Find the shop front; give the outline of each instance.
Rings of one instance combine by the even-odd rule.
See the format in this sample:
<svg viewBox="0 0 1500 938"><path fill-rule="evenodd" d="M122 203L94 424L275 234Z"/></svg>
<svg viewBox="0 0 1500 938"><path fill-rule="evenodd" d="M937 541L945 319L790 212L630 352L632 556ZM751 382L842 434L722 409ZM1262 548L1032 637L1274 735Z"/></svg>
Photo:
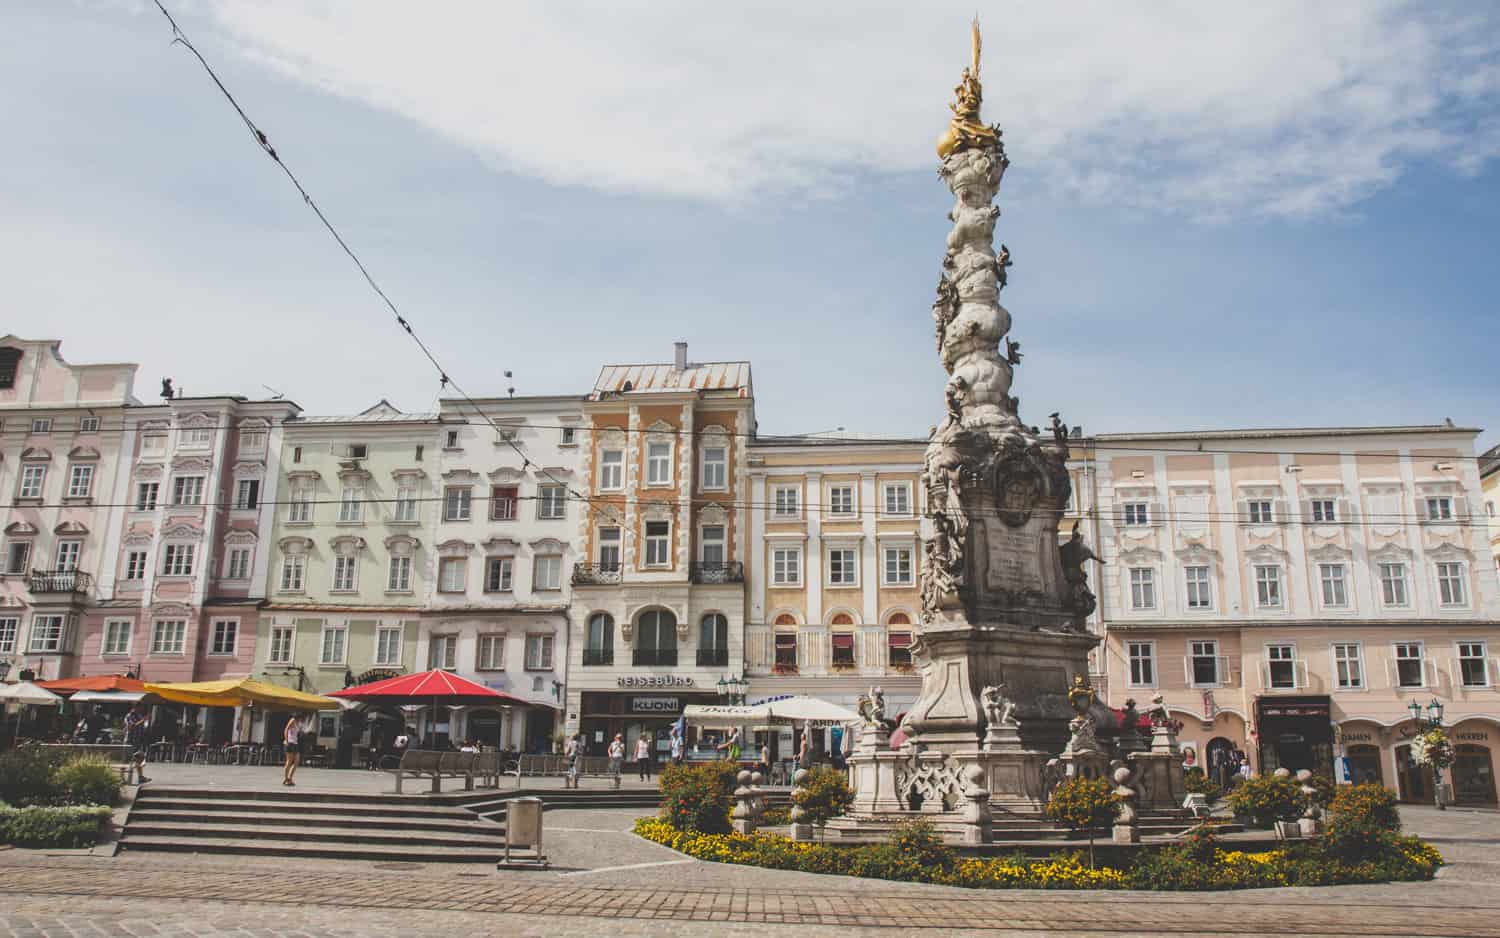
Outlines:
<svg viewBox="0 0 1500 938"><path fill-rule="evenodd" d="M1341 724L1337 736L1338 743L1342 748L1343 770L1335 775L1336 781L1354 784L1374 783L1389 787L1387 762L1381 746L1385 732L1377 722L1360 720L1348 720Z"/></svg>
<svg viewBox="0 0 1500 938"><path fill-rule="evenodd" d="M622 689L615 691L582 691L577 726L584 735L588 755L605 755L609 744L615 735L621 735L626 747L627 759L634 759L636 740L643 735L650 739L655 762L660 765L670 758L670 731L687 705L720 703L721 699L716 691L706 691L695 686L691 679L666 676L643 675L618 678ZM688 750L712 742L701 738L690 728L686 743Z"/></svg>
<svg viewBox="0 0 1500 938"><path fill-rule="evenodd" d="M915 704L921 689L920 677L914 674L856 675L794 675L750 675L746 703L752 705L795 696L808 696L858 712L859 698L869 693L872 687L879 686L884 694L886 719L898 722ZM852 751L855 740L841 725L812 726L810 746L815 762L842 762L843 757ZM800 751L802 730L794 725L756 730L752 740L757 750L764 744L771 746L773 763L791 759Z"/></svg>
<svg viewBox="0 0 1500 938"><path fill-rule="evenodd" d="M1450 733L1455 748L1455 759L1449 770L1455 803L1461 805L1492 806L1497 804L1497 791L1493 748L1500 739L1500 732L1495 724L1479 720L1469 720L1457 724Z"/></svg>
<svg viewBox="0 0 1500 938"><path fill-rule="evenodd" d="M1325 695L1258 697L1255 703L1258 758L1257 770L1262 774L1268 774L1285 767L1292 772L1307 769L1329 778L1334 778L1334 732L1330 717L1330 698Z"/></svg>

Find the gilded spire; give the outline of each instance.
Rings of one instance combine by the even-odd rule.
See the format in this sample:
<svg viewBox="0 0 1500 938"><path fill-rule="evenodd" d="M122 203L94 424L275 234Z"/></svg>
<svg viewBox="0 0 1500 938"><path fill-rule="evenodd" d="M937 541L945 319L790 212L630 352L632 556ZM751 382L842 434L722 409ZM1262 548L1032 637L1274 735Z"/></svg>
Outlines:
<svg viewBox="0 0 1500 938"><path fill-rule="evenodd" d="M954 89L955 101L948 106L953 113L949 128L937 143L937 154L944 159L958 151L971 148L989 148L998 146L998 133L995 128L985 125L981 119L982 87L979 76L981 63L982 41L977 14L971 25L971 40L972 46L971 65L963 70L960 82Z"/></svg>

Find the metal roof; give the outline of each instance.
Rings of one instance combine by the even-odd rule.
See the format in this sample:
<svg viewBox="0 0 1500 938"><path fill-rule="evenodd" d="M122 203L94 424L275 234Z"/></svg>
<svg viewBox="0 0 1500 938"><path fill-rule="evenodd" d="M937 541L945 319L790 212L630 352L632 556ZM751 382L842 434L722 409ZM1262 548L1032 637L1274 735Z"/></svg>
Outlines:
<svg viewBox="0 0 1500 938"><path fill-rule="evenodd" d="M685 369L679 370L671 363L653 364L625 364L607 365L602 368L593 388L592 397L596 400L605 394L624 392L627 388L631 392L738 391L739 397L752 397L750 362L729 362L689 363Z"/></svg>

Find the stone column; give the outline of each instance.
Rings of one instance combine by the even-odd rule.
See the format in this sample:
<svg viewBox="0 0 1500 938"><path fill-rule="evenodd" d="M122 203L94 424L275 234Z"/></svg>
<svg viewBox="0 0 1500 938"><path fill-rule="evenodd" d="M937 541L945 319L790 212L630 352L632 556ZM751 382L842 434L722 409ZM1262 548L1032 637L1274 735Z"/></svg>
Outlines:
<svg viewBox="0 0 1500 938"><path fill-rule="evenodd" d="M993 841L992 814L989 805L990 793L987 787L987 777L984 767L977 765L970 765L964 770L966 783L963 794L967 802L959 816L965 827L963 834L963 842L967 844L987 844Z"/></svg>
<svg viewBox="0 0 1500 938"><path fill-rule="evenodd" d="M889 746L889 731L882 725L866 724L860 728L860 735L849 761L850 781L855 793L851 814L866 815L889 812L899 812L905 808L897 791L896 784L897 769L903 758L901 753L892 751Z"/></svg>
<svg viewBox="0 0 1500 938"><path fill-rule="evenodd" d="M1114 794L1119 797L1118 815L1112 829L1113 839L1115 843L1138 843L1140 838L1137 807L1136 803L1139 797L1139 792L1134 786L1135 774L1131 768L1121 763L1115 763L1112 779L1115 785Z"/></svg>
<svg viewBox="0 0 1500 938"><path fill-rule="evenodd" d="M1319 791L1311 784L1312 774L1310 770L1304 769L1297 772L1296 779L1300 786L1300 790L1305 803L1304 812L1298 823L1302 835L1309 837L1319 835L1322 831L1322 808L1315 802Z"/></svg>
<svg viewBox="0 0 1500 938"><path fill-rule="evenodd" d="M731 813L732 825L735 832L742 834L750 834L755 831L757 818L754 802L755 793L752 787L752 773L747 770L741 770L737 776L738 785L733 793L736 803Z"/></svg>
<svg viewBox="0 0 1500 938"><path fill-rule="evenodd" d="M805 842L813 840L813 826L805 821L806 813L796 802L797 794L805 790L803 786L809 775L808 770L799 768L794 774L792 795L793 803L790 812L790 836L793 841Z"/></svg>

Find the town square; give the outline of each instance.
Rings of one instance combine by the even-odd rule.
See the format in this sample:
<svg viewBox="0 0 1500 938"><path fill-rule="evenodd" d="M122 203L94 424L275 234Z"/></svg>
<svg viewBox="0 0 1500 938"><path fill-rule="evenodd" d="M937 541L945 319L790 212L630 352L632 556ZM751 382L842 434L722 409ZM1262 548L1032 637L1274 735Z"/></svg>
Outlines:
<svg viewBox="0 0 1500 938"><path fill-rule="evenodd" d="M1499 935L1500 469L1486 253L1500 219L1500 23L1489 11L1449 4L1114 6L706 10L512 5L119 0L8 9L2 99L21 128L4 237L14 285L0 363L0 935L751 934L881 934L935 929L993 935Z"/></svg>

